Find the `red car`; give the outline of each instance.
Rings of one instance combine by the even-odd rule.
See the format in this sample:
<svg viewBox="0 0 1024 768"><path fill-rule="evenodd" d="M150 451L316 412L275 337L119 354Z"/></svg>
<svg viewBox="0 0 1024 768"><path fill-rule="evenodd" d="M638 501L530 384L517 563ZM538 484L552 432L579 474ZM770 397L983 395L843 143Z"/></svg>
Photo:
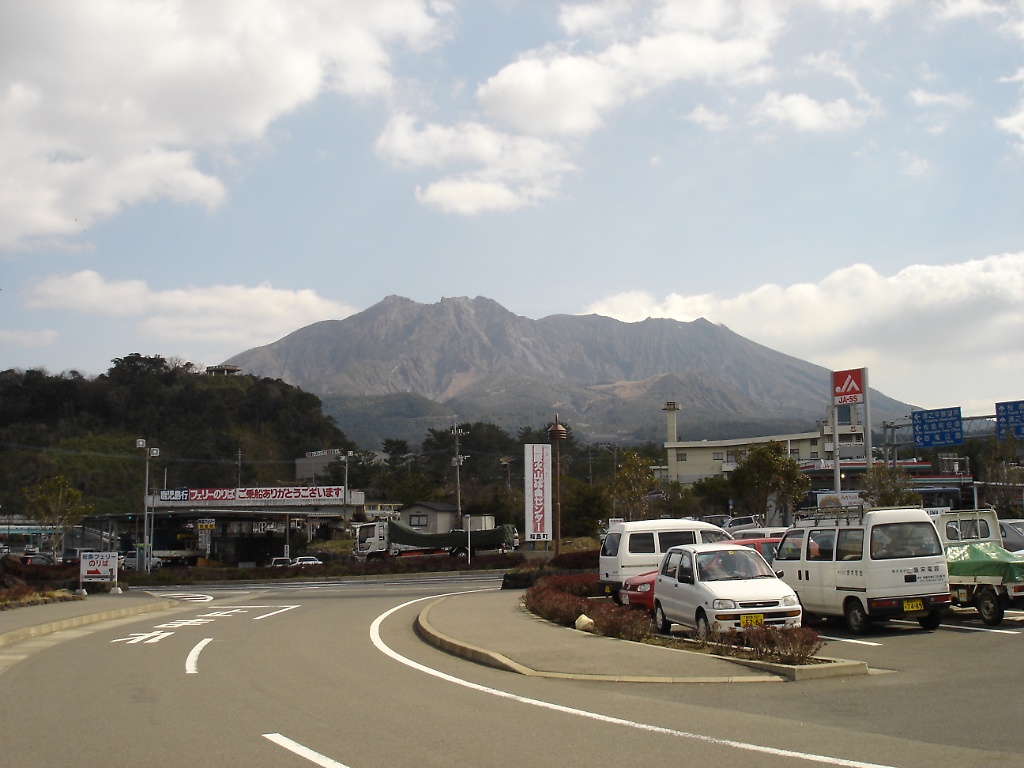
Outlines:
<svg viewBox="0 0 1024 768"><path fill-rule="evenodd" d="M766 538L737 539L736 544L750 547L756 549L771 566L781 537L764 537Z"/></svg>
<svg viewBox="0 0 1024 768"><path fill-rule="evenodd" d="M619 597L623 605L633 608L641 609L653 615L654 607L654 582L658 571L654 570L636 575L625 580L619 592Z"/></svg>

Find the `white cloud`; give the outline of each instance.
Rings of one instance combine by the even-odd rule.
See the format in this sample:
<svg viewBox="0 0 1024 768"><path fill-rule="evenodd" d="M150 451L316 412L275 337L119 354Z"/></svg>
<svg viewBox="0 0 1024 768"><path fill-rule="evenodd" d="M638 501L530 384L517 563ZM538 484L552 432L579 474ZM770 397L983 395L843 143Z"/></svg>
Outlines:
<svg viewBox="0 0 1024 768"><path fill-rule="evenodd" d="M52 345L58 336L57 331L46 329L35 330L29 329L0 329L0 345L16 346L26 349L33 349L46 347Z"/></svg>
<svg viewBox="0 0 1024 768"><path fill-rule="evenodd" d="M556 193L563 175L574 168L565 158L563 145L543 139L500 132L480 123L466 122L451 126L432 124L420 125L411 115L400 113L391 119L376 143L377 152L395 165L416 168L426 167L466 169L417 190L417 199L422 203L450 213L470 215L488 211L510 211L552 196Z"/></svg>
<svg viewBox="0 0 1024 768"><path fill-rule="evenodd" d="M910 98L913 104L920 107L945 107L962 108L971 105L971 99L963 94L955 93L937 93L925 91L921 89L913 89L910 94Z"/></svg>
<svg viewBox="0 0 1024 768"><path fill-rule="evenodd" d="M0 212L0 248L26 248L38 237L73 235L135 203L160 198L214 207L226 199L224 184L203 167L199 154L261 139L271 123L328 90L350 97L387 97L394 91L389 51L398 46L418 51L430 47L444 35L438 15L451 11L447 4L408 0L354 0L286 5L269 0L220 0L214 3L170 3L151 0L91 0L87 2L11 2L0 4Z"/></svg>
<svg viewBox="0 0 1024 768"><path fill-rule="evenodd" d="M1024 382L1024 280L1024 253L1012 253L944 266L914 265L887 278L863 263L838 270L818 282L786 286L768 285L734 296L668 294L662 300L640 290L619 293L595 302L584 310L633 323L649 317L669 317L686 322L703 317L771 348L835 369L864 365L872 367L873 385L907 402L932 407L961 404L980 412L996 401L1024 398L1024 383L1018 391L992 392L991 380ZM963 397L964 392L971 393L963 403L944 400Z"/></svg>
<svg viewBox="0 0 1024 768"><path fill-rule="evenodd" d="M729 119L727 115L716 113L703 105L699 105L685 118L689 121L713 131L722 130L726 128L729 123Z"/></svg>
<svg viewBox="0 0 1024 768"><path fill-rule="evenodd" d="M900 156L903 166L903 173L910 176L922 176L928 174L930 170L930 164L927 159L918 156L911 153L903 152Z"/></svg>
<svg viewBox="0 0 1024 768"><path fill-rule="evenodd" d="M1005 4L996 4L980 0L945 0L941 5L937 14L940 19L947 20L956 20L964 18L975 18L990 15L1004 15L1006 11Z"/></svg>
<svg viewBox="0 0 1024 768"><path fill-rule="evenodd" d="M856 128L863 124L870 115L870 111L852 106L846 99L841 98L826 103L820 102L802 93L790 94L784 96L772 90L754 109L756 120L770 120L781 125L788 125L799 131L816 132L841 131Z"/></svg>
<svg viewBox="0 0 1024 768"><path fill-rule="evenodd" d="M265 283L257 286L222 285L160 291L151 289L143 280L126 280L109 281L94 271L86 270L71 274L54 275L37 282L24 305L29 309L50 310L88 315L118 316L137 320L139 335L154 342L171 342L202 347L217 346L233 351L268 343L308 324L326 319L338 319L353 313L355 309L323 298L310 290L282 290Z"/></svg>

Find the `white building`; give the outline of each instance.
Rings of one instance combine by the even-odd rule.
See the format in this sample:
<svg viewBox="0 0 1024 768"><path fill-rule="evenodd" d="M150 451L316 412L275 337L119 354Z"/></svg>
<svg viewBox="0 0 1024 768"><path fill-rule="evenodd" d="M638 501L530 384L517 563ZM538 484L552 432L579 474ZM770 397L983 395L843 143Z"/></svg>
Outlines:
<svg viewBox="0 0 1024 768"><path fill-rule="evenodd" d="M833 438L833 406L828 407L825 419L818 421L816 431L809 432L720 440L678 441L675 415L679 409L677 402L667 402L663 408L667 413L667 440L665 444L667 459L666 480L689 484L706 477L726 476L735 469L743 454L753 446L774 442L783 443L792 458L800 462L831 462L836 458L835 442ZM864 425L860 423L858 409L839 405L838 443L840 459L864 459Z"/></svg>

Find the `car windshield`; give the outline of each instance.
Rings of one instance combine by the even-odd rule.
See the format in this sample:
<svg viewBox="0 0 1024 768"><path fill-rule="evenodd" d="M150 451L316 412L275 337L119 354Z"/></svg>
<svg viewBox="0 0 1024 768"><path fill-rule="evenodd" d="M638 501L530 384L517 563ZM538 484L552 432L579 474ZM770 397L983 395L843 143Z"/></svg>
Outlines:
<svg viewBox="0 0 1024 768"><path fill-rule="evenodd" d="M718 550L711 552L697 553L697 571L700 581L742 580L760 578L777 578L772 570L759 554L747 548L737 547L736 549Z"/></svg>

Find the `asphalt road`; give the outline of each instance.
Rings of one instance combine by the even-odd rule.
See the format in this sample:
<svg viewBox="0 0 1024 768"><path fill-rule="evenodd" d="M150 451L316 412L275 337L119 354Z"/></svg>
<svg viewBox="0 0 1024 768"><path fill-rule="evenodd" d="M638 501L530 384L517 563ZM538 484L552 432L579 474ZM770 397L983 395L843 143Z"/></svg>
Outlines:
<svg viewBox="0 0 1024 768"><path fill-rule="evenodd" d="M856 642L834 625L818 627L832 638L825 654L863 659L884 672L866 677L796 683L692 685L605 683L528 678L471 664L423 644L411 625L424 600L441 593L496 587L495 581L309 585L279 589L191 590L176 610L49 635L14 647L21 658L0 674L0 766L142 766L146 768L224 766L389 768L393 766L640 766L665 764L714 768L750 763L769 767L832 765L920 768L1024 765L1024 740L1013 705L1024 670L1024 616L1013 614L997 632L988 631L968 613L934 633L921 632L915 625L882 627Z"/></svg>

